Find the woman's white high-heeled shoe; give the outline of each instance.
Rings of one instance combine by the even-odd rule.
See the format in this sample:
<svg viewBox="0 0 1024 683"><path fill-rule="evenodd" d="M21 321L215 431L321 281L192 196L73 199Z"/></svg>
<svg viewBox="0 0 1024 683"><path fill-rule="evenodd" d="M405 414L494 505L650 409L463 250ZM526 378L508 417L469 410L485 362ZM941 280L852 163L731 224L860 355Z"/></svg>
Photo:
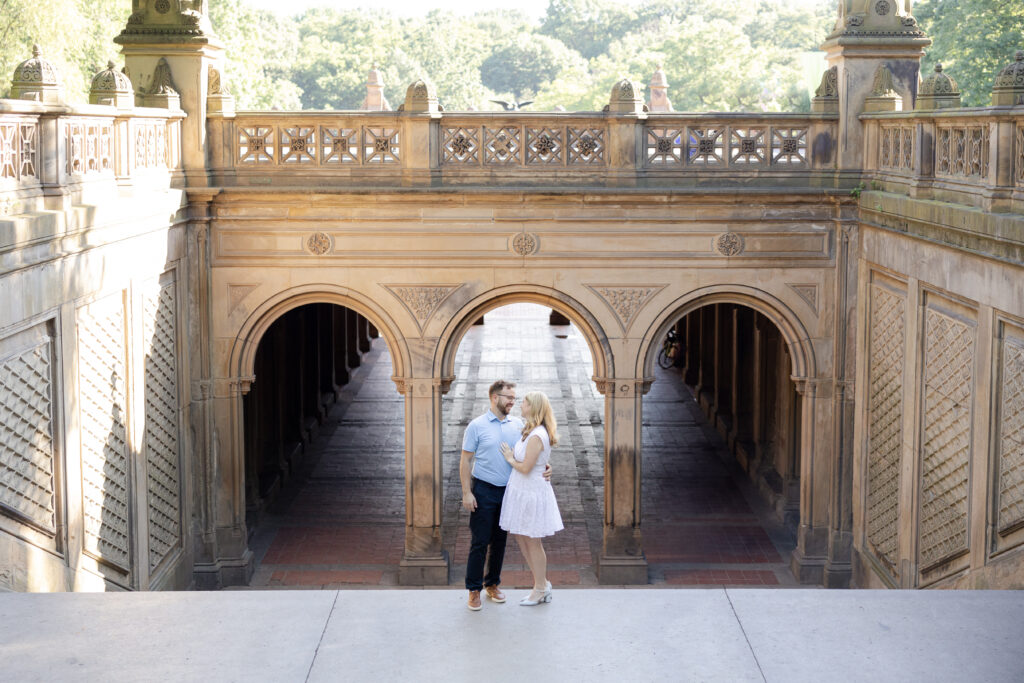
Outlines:
<svg viewBox="0 0 1024 683"><path fill-rule="evenodd" d="M531 590L531 594L524 598L519 602L520 606L535 606L542 603L549 603L552 599L552 595L550 588L534 601L529 598L534 594ZM548 584L549 588L550 584Z"/></svg>

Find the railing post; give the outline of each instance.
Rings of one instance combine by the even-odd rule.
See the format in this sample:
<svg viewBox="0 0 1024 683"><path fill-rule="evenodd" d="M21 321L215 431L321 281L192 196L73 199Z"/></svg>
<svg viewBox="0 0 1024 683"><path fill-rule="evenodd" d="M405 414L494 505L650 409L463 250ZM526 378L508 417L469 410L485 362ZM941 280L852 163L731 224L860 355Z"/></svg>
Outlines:
<svg viewBox="0 0 1024 683"><path fill-rule="evenodd" d="M436 94L433 86L425 81L419 80L410 85L407 90L405 102L401 109L403 113L401 128L400 148L403 186L422 186L431 184L437 162L436 123L441 117Z"/></svg>

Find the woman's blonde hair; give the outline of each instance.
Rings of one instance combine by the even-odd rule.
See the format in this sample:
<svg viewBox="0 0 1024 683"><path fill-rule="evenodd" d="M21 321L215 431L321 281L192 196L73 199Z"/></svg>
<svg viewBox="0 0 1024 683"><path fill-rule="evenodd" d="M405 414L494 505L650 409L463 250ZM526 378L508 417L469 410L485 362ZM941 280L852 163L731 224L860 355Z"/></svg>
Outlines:
<svg viewBox="0 0 1024 683"><path fill-rule="evenodd" d="M530 404L529 417L525 419L525 425L522 431L523 440L525 440L531 431L539 425L543 425L548 433L549 442L552 447L558 443L557 428L557 423L550 403L547 396L543 392L535 391L527 394L524 400Z"/></svg>

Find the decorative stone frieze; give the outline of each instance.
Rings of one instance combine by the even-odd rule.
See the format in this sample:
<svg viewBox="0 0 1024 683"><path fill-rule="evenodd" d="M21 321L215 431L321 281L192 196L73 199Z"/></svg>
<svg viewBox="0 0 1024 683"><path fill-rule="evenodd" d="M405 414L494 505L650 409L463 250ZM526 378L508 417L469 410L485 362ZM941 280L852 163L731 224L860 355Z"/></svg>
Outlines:
<svg viewBox="0 0 1024 683"><path fill-rule="evenodd" d="M433 314L450 295L463 285L437 285L431 286L409 285L384 285L396 298L398 298L415 319L421 331L429 321Z"/></svg>
<svg viewBox="0 0 1024 683"><path fill-rule="evenodd" d="M867 38L887 37L894 38L925 38L925 34L921 30L911 12L912 0L840 0L838 4L838 17L830 38L838 37Z"/></svg>
<svg viewBox="0 0 1024 683"><path fill-rule="evenodd" d="M627 332L643 307L659 292L667 285L626 286L618 285L587 285L587 287L596 293L615 314L623 332Z"/></svg>
<svg viewBox="0 0 1024 683"><path fill-rule="evenodd" d="M801 284L787 283L787 286L791 288L810 308L817 316L818 310L818 285L814 284Z"/></svg>
<svg viewBox="0 0 1024 683"><path fill-rule="evenodd" d="M208 43L215 36L209 19L208 0L132 0L132 10L125 28L115 40L118 44L166 42L172 40L177 43Z"/></svg>

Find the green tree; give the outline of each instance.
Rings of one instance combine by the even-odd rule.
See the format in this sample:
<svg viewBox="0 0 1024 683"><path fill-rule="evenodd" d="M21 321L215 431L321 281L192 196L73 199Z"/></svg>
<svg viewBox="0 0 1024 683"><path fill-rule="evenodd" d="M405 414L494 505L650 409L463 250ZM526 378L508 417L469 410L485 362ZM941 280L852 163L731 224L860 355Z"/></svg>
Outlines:
<svg viewBox="0 0 1024 683"><path fill-rule="evenodd" d="M915 5L914 13L923 29L934 41L922 63L922 74L931 72L935 64L941 62L960 87L964 106L985 106L991 102L991 93L996 73L1013 60L1013 51L1024 46L1021 39L1024 32L1024 0L922 0Z"/></svg>
<svg viewBox="0 0 1024 683"><path fill-rule="evenodd" d="M586 64L579 54L565 46L562 42L544 35L524 35L519 36L513 41L491 53L483 62L480 68L480 76L484 85L499 93L511 93L517 101L528 95L532 96L544 84L551 81L564 71L571 70L578 73Z"/></svg>
<svg viewBox="0 0 1024 683"><path fill-rule="evenodd" d="M542 33L560 40L586 58L590 59L606 52L610 44L617 38L630 31L634 26L636 15L632 9L612 0L550 0L541 29Z"/></svg>

